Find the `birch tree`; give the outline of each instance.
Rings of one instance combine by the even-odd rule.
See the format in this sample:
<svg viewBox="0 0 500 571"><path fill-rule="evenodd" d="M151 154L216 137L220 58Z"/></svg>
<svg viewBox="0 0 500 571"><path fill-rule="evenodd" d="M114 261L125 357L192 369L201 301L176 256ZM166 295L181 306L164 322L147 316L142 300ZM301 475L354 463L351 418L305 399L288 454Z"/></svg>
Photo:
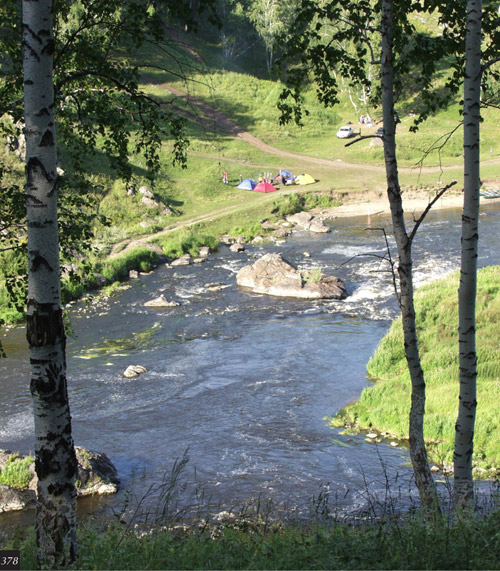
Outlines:
<svg viewBox="0 0 500 571"><path fill-rule="evenodd" d="M455 505L464 507L473 505L473 486L472 469L473 443L476 407L477 354L476 349L476 315L477 263L478 256L480 184L480 126L481 54L481 28L482 6L481 0L467 0L467 16L465 50L464 104L463 113L464 137L464 202L462 218L461 259L459 295L459 398L458 413L455 431L454 462L454 497Z"/></svg>
<svg viewBox="0 0 500 571"><path fill-rule="evenodd" d="M125 178L131 177L130 153L142 153L152 177L159 167L158 149L167 129L173 137L173 156L184 165L187 141L183 136L182 123L171 111L163 111L160 104L139 89L139 69L124 58L125 51L131 54L147 41L161 42L164 38L163 22L146 1L99 0L89 3L43 0L5 0L0 7L0 15L8 15L0 40L6 62L0 84L0 116L9 113L15 122L23 122L26 142L25 173L28 284L27 305L27 330L31 367L31 389L35 423L35 467L38 477L36 527L38 558L41 567L59 569L70 565L77 557L75 476L77 467L73 444L67 386L65 340L61 303L58 217L58 194L61 186L56 143L56 122L58 130L58 144L62 140L69 169L84 180L88 159L100 150L107 156L118 174ZM167 2L178 15L181 2ZM212 0L202 0L199 5L212 6ZM18 54L22 42L22 61Z"/></svg>
<svg viewBox="0 0 500 571"><path fill-rule="evenodd" d="M67 393L65 339L60 293L57 211L58 180L54 108L53 67L54 42L52 23L52 0L23 0L23 52L26 153L26 198L28 233L28 276L27 333L30 353L31 371L30 387L33 400L36 439L35 466L38 477L36 527L39 563L41 567L58 568L65 567L75 560L77 552L76 533L76 498L75 481L77 466L72 437L70 412Z"/></svg>
<svg viewBox="0 0 500 571"><path fill-rule="evenodd" d="M405 354L411 381L411 402L409 418L410 453L415 479L422 505L429 513L439 514L439 506L435 484L428 463L424 434L425 394L425 381L419 354L413 294L412 244L417 231L434 202L446 191L446 187L437 191L436 195L419 219L415 221L412 229L407 232L397 164L396 145L397 114L394 107L395 93L400 92L408 74L418 68L421 90L429 94L426 101L435 104L429 89L439 61L444 53L442 39L414 38L414 30L407 17L412 9L421 9L420 3L409 1L394 3L390 0L382 0L374 10L371 4L362 0L350 3L346 10L343 2L333 0L319 4L307 0L303 0L300 13L293 28L299 31L285 43L285 49L294 64L287 69L286 86L279 104L283 120L302 120L300 93L312 72L316 81L318 97L325 105L333 105L339 102L338 75L369 88L372 83L367 75L370 65L377 63L380 70L380 94L383 112L384 132L383 138L388 197L391 209L392 225L398 252L398 265L399 289L396 293L402 314ZM321 36L325 23L333 23L332 32L326 39ZM381 49L377 48L381 38Z"/></svg>
<svg viewBox="0 0 500 571"><path fill-rule="evenodd" d="M476 409L477 359L475 314L476 310L477 264L479 239L480 171L480 138L481 108L491 105L498 109L498 93L491 86L490 78L497 85L500 78L498 67L500 59L500 16L497 3L468 0L467 2L446 4L429 1L430 5L439 12L449 53L453 55L453 74L448 83L450 91L456 94L463 90L464 201L462 219L460 283L458 296L459 312L458 334L459 388L458 414L455 429L454 462L454 502L457 507L468 508L473 507L473 445Z"/></svg>
<svg viewBox="0 0 500 571"><path fill-rule="evenodd" d="M253 0L249 12L251 21L252 21L258 34L262 39L264 43L266 51L266 65L269 72L275 61L275 52L278 35L288 28L293 16L296 2L293 0Z"/></svg>
<svg viewBox="0 0 500 571"><path fill-rule="evenodd" d="M384 135L384 155L387 183L387 192L391 210L392 224L398 252L398 270L400 294L398 298L402 316L405 355L411 379L411 402L409 418L409 448L416 483L423 506L428 510L439 511L439 507L436 490L428 462L424 436L425 394L425 381L419 353L414 302L414 293L412 263L412 244L415 232L408 233L406 229L401 191L398 173L396 151L396 125L394 105L394 65L393 61L394 37L393 27L394 19L393 4L392 0L382 0L381 29L382 40L381 61L381 80Z"/></svg>

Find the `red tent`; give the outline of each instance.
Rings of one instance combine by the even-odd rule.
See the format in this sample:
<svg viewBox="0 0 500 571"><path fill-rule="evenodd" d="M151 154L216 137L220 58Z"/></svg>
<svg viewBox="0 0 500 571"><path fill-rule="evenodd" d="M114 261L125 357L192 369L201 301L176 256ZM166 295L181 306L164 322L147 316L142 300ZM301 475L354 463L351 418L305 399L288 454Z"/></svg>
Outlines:
<svg viewBox="0 0 500 571"><path fill-rule="evenodd" d="M271 184L267 182L261 182L255 186L254 191L257 192L262 192L264 193L276 191L278 190Z"/></svg>

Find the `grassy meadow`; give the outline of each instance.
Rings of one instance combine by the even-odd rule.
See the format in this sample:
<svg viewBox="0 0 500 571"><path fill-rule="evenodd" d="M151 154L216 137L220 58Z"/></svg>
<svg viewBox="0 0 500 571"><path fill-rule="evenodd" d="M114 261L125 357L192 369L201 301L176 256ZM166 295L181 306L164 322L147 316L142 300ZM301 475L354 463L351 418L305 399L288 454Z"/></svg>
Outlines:
<svg viewBox="0 0 500 571"><path fill-rule="evenodd" d="M424 429L425 437L429 444L429 457L437 464L451 466L453 459L453 447L458 396L458 272L450 276L419 288L415 300L419 345L426 384L426 409ZM500 467L500 431L497 402L500 397L500 342L498 324L500 320L500 266L481 269L478 278L477 311L477 351L478 355L477 408L473 461L477 477L491 477L498 474ZM407 439L410 402L410 380L404 353L402 326L399 317L381 342L367 366L368 374L375 384L364 390L358 402L340 412L333 421L333 425L387 433L389 438Z"/></svg>

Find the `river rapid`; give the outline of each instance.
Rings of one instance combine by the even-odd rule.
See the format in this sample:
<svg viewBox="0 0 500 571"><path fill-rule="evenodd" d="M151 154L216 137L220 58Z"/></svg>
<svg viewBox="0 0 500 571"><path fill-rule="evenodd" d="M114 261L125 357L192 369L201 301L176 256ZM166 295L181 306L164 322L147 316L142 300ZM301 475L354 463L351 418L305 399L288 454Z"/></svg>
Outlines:
<svg viewBox="0 0 500 571"><path fill-rule="evenodd" d="M342 512L367 509L376 499L384 499L390 482L391 494L406 502L415 496L407 450L386 443L369 444L363 435L346 435L329 427L325 419L356 399L367 385L366 363L398 313L391 284L384 237L379 227L390 233L390 218L380 215L330 220L332 233L317 235L296 231L282 244L248 246L245 253L235 254L223 245L206 263L174 268L162 267L131 282L109 299L75 304L70 312L74 335L68 342L68 380L75 444L106 453L117 467L122 484L119 493L105 504L119 510L125 499L146 497L144 506L159 500L151 487L167 479L176 461L187 457L178 488L180 506L192 503L234 507L257 498L306 513L329 493L332 507ZM324 273L337 275L345 281L350 295L345 301L305 301L255 295L236 287L235 274L241 267L274 250L301 268L321 267ZM34 447L33 424L29 391L29 362L23 328L4 331L2 341L8 358L0 360L1 414L0 447L27 453ZM419 285L458 269L460 254L460 210L432 211L417 236L414 248L415 282ZM482 204L480 266L499 264L500 202ZM163 310L145 307L143 303L162 294L181 305ZM149 371L134 380L121 376L129 364L143 365ZM393 237L388 236L394 258L396 254ZM205 287L216 282L220 289Z"/></svg>

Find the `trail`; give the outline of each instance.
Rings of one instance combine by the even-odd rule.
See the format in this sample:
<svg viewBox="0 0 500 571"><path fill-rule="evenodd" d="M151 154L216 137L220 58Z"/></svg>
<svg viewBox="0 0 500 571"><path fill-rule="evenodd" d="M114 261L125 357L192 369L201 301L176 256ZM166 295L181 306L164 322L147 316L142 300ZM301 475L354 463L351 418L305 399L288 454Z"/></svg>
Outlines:
<svg viewBox="0 0 500 571"><path fill-rule="evenodd" d="M362 168L365 172L385 173L385 165L371 165L346 162L340 159L333 160L299 154L271 146L241 127L226 115L201 99L181 91L166 83L158 83L152 76L145 74L142 78L177 97L186 101L192 106L199 110L203 115L185 112L189 117L207 129L218 131L222 134L240 139L258 149L273 155L287 158L311 165L317 165L346 170L358 170ZM461 168L461 165L455 165L424 167L417 165L411 167L401 167L397 170L403 173L412 173L417 171L424 174L440 173ZM487 160L480 162L484 165L500 163L500 157ZM233 158L230 162L239 163L244 163Z"/></svg>
<svg viewBox="0 0 500 571"><path fill-rule="evenodd" d="M299 154L271 146L241 127L225 114L203 100L181 91L166 83L159 82L152 76L144 73L142 77L144 81L152 84L189 103L196 111L191 112L184 110L179 112L193 120L205 128L227 136L238 138L250 145L269 154L294 160L307 165L316 165L345 170L357 171L362 168L367 173L385 173L385 166L349 163L339 159L333 160ZM179 222L173 223L157 233L132 240L123 241L113 246L110 257L115 257L134 247L140 246L154 248L149 242L155 238L198 223L213 220L242 209L240 204L235 204L230 206L222 208ZM423 173L439 173L459 169L461 165L426 167L417 166L411 167L400 167L399 171L405 173L412 173L416 171ZM362 202L365 197L360 195L350 201L348 209ZM481 162L483 164L495 164L500 163L500 157ZM297 188L282 189L279 194L288 194L292 192L297 192ZM248 162L235 159L224 159L230 162L248 165ZM209 158L217 158L207 153L194 153L198 156L203 156ZM187 44L182 44L184 49L188 49ZM254 165L259 168L263 165Z"/></svg>

